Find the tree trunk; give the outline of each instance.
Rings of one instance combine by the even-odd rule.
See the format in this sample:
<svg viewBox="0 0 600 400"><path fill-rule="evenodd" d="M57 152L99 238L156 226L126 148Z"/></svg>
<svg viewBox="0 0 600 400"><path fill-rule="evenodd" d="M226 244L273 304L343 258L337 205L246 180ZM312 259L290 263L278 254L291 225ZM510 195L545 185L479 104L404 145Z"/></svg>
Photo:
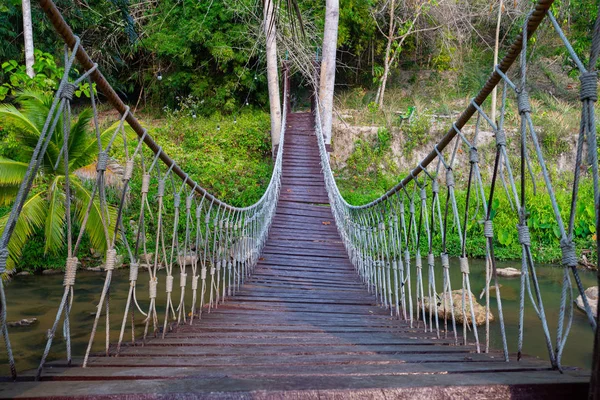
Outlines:
<svg viewBox="0 0 600 400"><path fill-rule="evenodd" d="M266 47L267 77L270 108L271 126L272 149L274 152L275 146L279 145L281 125L281 106L279 90L278 64L276 40L276 31L273 0L265 0L264 7L264 27L266 39Z"/></svg>
<svg viewBox="0 0 600 400"><path fill-rule="evenodd" d="M26 72L29 77L33 78L35 74L33 69L34 59L34 47L33 43L32 22L30 0L22 0L23 24L24 42L25 56Z"/></svg>
<svg viewBox="0 0 600 400"><path fill-rule="evenodd" d="M493 71L498 62L499 45L500 29L501 20L503 4L503 0L500 0L497 19L497 23L495 35L494 59L493 64ZM497 101L497 85L493 90L491 94L491 111L490 116L491 120L495 122L496 115Z"/></svg>
<svg viewBox="0 0 600 400"><path fill-rule="evenodd" d="M339 13L339 0L326 0L326 8L321 67L319 95L321 107L322 130L326 143L331 143L333 101L335 78L337 44Z"/></svg>
<svg viewBox="0 0 600 400"><path fill-rule="evenodd" d="M377 93L376 102L380 108L383 106L384 94L390 67L390 61L391 47L394 40L395 24L395 0L391 0L389 16L389 31L387 39L386 51L384 61L384 69L382 77L380 81L380 85Z"/></svg>

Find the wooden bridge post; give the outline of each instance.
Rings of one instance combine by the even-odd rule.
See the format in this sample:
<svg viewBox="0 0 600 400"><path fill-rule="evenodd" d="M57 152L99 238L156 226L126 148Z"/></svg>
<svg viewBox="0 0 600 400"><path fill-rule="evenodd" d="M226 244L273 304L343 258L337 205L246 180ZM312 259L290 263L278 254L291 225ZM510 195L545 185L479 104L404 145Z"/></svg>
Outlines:
<svg viewBox="0 0 600 400"><path fill-rule="evenodd" d="M284 60L282 63L282 69L284 86L283 90L284 90L283 96L284 96L288 106L287 107L288 112L289 114L290 108L290 92L291 94L290 85L290 64L289 60Z"/></svg>

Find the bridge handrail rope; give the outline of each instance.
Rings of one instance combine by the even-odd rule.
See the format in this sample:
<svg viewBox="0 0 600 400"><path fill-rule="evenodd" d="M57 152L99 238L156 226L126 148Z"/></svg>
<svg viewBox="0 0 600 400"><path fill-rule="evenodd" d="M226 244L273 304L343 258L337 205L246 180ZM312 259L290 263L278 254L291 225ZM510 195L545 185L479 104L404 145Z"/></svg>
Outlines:
<svg viewBox="0 0 600 400"><path fill-rule="evenodd" d="M551 366L561 371L561 359L573 317L573 295L571 275L574 279L592 329L596 329L596 317L592 313L577 270L577 260L573 238L574 223L585 140L587 140L588 160L593 181L596 225L598 221L599 200L597 147L594 107L597 96L597 75L595 67L600 51L600 9L593 31L589 70L584 67L551 12L552 0L540 0L524 21L522 31L477 95L425 158L401 181L377 199L359 206L349 204L341 195L331 168L322 130L320 104L315 95L315 127L327 192L340 235L358 274L382 306L390 309L391 314L422 327L427 332L448 336L448 320L451 320L455 344L459 342L456 325L462 323L462 344L468 344L470 330L476 351L489 351L491 310L490 305L491 286L495 289L500 332L505 361L509 358L499 283L494 252L493 205L496 182L500 180L513 211L518 217L517 233L522 250L518 347L517 360L522 357L525 301L528 297L540 321ZM563 222L532 119L527 90L527 41L535 32L545 16L550 20L580 72L582 111L568 224ZM532 154L537 159L559 228L564 271L556 337L553 343L533 260L526 205L526 185L528 178L536 191L536 178L532 165ZM473 235L470 222L480 217L485 244L485 317L485 345L480 344L474 300L471 291L467 244ZM510 91L515 93L521 127L515 130L520 134L520 186L508 155L505 123L507 96ZM480 156L477 145L482 123L487 124L495 134L496 146L491 182L486 187L479 165ZM451 265L447 247L449 236L454 231L461 249L458 264L462 277L459 305L456 316L449 271ZM459 150L467 155L468 169L465 206L459 210L455 192ZM498 121L492 121L480 107L500 81L504 84ZM441 259L443 282L441 300L436 290L435 273L435 250ZM519 56L520 84L514 84L506 74ZM427 247L428 278L424 279L421 250ZM472 136L462 130L475 113L477 117ZM447 195L444 210L441 206L440 182L445 182ZM441 239L441 246L434 250L433 236L437 234ZM413 273L416 280L413 297L411 279ZM436 159L435 168L428 169ZM441 330L439 318L444 319Z"/></svg>
<svg viewBox="0 0 600 400"><path fill-rule="evenodd" d="M160 270L165 269L166 309L162 326L162 337L180 324L192 324L195 317L200 319L204 308L209 312L235 293L246 277L251 274L266 240L281 188L283 145L278 146L273 172L265 192L258 201L248 207L236 207L220 200L198 184L166 154L120 99L86 52L51 0L39 0L40 5L65 42L65 69L44 126L0 241L0 273L4 273L10 256L8 246L24 203L31 189L49 143L56 134L57 123L62 120L62 144L54 168L64 167L67 258L64 282L64 292L39 365L36 378L40 377L61 319L67 348L67 362L71 363L70 309L74 300L73 291L79 260L77 256L84 235L95 211L95 222L101 225L106 241L105 268L106 273L83 363L85 368L91 353L103 310L105 315L105 353L111 355L110 328L110 288L117 262L117 247L121 248L129 262L129 290L116 350L117 356L124 340L124 333L130 319L132 340L135 344L135 309L145 317L143 340L152 332L156 337L161 331L156 307ZM73 204L71 193L73 186L69 161L69 139L71 119L71 102L75 90L82 81L88 81L98 153L95 183L86 204ZM110 163L109 152L115 148L122 141L125 164L117 207L108 203L105 173ZM120 115L116 129L101 135L93 83ZM123 215L136 171L141 172L141 198L136 227L127 230L123 222ZM7 328L6 313L7 304L3 286L0 278L0 328L6 347L12 376L16 379L16 368ZM145 312L135 292L141 266L147 267L149 279L149 304ZM284 94L280 140L284 142L288 104L287 64L284 69ZM185 301L188 264L191 268L192 301L188 322ZM72 82L68 82L76 59L86 72ZM174 295L174 273L179 270L180 296L176 304ZM129 143L125 128L127 123L139 137L137 143ZM82 216L77 236L73 231L72 213ZM168 203L174 210L173 220L169 220L165 212ZM149 238L154 238L154 253L148 254ZM145 153L145 146L151 150L151 159ZM133 238L133 244L128 243L128 232ZM210 295L207 305L204 300L205 293ZM164 238L172 234L170 245ZM156 202L150 202L150 195L155 195Z"/></svg>

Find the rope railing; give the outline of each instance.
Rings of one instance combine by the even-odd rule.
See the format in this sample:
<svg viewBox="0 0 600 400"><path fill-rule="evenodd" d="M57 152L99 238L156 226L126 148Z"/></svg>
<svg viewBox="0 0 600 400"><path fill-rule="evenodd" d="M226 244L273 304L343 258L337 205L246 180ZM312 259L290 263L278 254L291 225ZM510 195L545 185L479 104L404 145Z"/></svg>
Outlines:
<svg viewBox="0 0 600 400"><path fill-rule="evenodd" d="M150 335L164 337L166 333L181 324L191 324L235 294L243 282L253 271L266 240L281 188L283 146L278 146L273 172L265 192L257 202L247 207L237 207L220 200L199 185L166 154L117 96L50 0L41 0L40 4L65 42L65 69L44 126L0 241L0 273L4 273L9 255L8 247L23 206L42 163L50 141L61 142L61 150L53 169L64 171L67 258L64 279L64 290L53 325L49 331L37 374L39 380L61 321L66 344L67 362L71 364L70 310L75 299L73 291L83 241L89 224L100 223L105 243L104 265L106 273L103 287L100 294L83 363L87 365L99 329L104 325L104 353L111 355L110 311L111 286L121 253L129 266L129 290L114 354L118 355L125 338L125 329L131 328L131 342L136 343L136 314L144 316L142 342ZM85 205L73 201L72 192L79 190L72 180L74 176L69 161L69 140L73 94L81 82L88 82L98 154L95 179ZM121 115L114 131L101 135L94 84ZM6 323L6 299L0 279L0 326L7 350L12 376L16 379L16 369ZM114 154L124 158L124 168L119 189L109 189L105 175ZM142 268L147 270L149 283L148 302L143 304L136 288ZM284 78L284 100L280 139L282 144L285 136L288 84ZM160 316L156 310L159 290L166 291L165 314ZM86 71L74 81L70 81L76 59ZM135 224L127 226L122 222L125 212ZM127 200L135 193L139 193L139 205ZM116 203L109 201L107 193L115 190ZM127 133L127 124L138 135L137 140ZM186 303L186 289L192 292L192 302Z"/></svg>
<svg viewBox="0 0 600 400"><path fill-rule="evenodd" d="M339 232L356 271L380 304L398 318L408 321L411 327L446 338L450 335L456 344L474 344L477 352L490 352L491 291L495 292L498 322L504 359L509 360L501 292L496 266L494 226L496 187L499 180L518 220L517 226L501 228L516 230L522 251L517 358L522 358L524 319L527 298L540 321L552 368L562 370L561 359L573 317L573 278L584 303L584 307L592 329L596 329L596 317L592 313L579 276L573 238L579 187L582 175L584 144L587 140L587 160L594 189L594 198L597 222L599 205L597 148L594 107L597 96L597 77L595 66L600 48L600 24L597 20L593 36L589 68L585 68L549 10L553 1L540 0L525 20L520 34L479 93L428 155L399 183L376 200L360 206L351 205L341 195L329 162L321 127L320 107L316 101L315 124L326 188ZM582 109L581 128L578 136L572 193L567 223L562 217L534 123L527 91L527 43L546 15L563 41L580 72ZM533 254L527 207L527 186L541 183L546 187L555 219L559 228L564 272L556 336L552 338L539 284ZM485 302L483 316L477 312L477 305L471 289L469 244L485 247ZM484 155L478 147L484 128L493 131L496 143L488 158L494 161L490 177L482 172L480 161ZM493 88L502 82L503 91L498 121L492 121L481 107ZM506 116L510 92L514 92L520 125L509 129ZM507 138L518 143L519 168L513 167ZM519 84L513 83L506 73L519 57ZM450 269L460 270L461 280L458 291L453 291ZM441 266L441 293L437 292L436 272ZM458 255L456 262L449 257L451 240ZM477 116L473 128L464 129L473 115ZM458 332L457 325L462 325L462 333Z"/></svg>

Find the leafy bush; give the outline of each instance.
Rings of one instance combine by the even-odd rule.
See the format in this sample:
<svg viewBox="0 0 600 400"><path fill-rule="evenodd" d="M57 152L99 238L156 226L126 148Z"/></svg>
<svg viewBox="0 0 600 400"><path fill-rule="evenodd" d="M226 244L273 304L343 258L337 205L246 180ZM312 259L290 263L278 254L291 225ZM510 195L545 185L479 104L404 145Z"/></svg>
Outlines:
<svg viewBox="0 0 600 400"><path fill-rule="evenodd" d="M432 126L431 118L424 114L424 111L415 115L412 119L409 124L403 126L404 138L404 144L403 148L405 155L409 155L414 149L427 143L430 138L429 134Z"/></svg>

